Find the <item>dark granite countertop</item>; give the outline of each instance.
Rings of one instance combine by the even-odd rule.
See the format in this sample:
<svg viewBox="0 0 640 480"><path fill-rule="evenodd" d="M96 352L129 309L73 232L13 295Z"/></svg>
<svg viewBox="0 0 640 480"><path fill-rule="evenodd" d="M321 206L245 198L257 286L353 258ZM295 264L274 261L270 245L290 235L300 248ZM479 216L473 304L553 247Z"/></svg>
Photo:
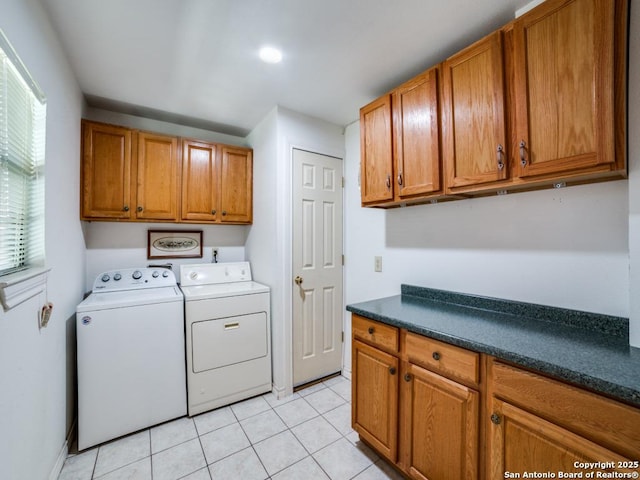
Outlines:
<svg viewBox="0 0 640 480"><path fill-rule="evenodd" d="M640 407L640 348L629 347L628 319L585 312L455 293L432 289L402 285L402 294L346 306L348 311L420 334L521 365L611 396Z"/></svg>

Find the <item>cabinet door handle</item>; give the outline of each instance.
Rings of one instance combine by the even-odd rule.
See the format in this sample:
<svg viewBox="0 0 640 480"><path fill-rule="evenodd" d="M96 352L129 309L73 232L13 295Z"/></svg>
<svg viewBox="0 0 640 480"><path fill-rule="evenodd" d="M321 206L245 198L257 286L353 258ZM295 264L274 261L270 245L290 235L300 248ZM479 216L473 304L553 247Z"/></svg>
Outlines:
<svg viewBox="0 0 640 480"><path fill-rule="evenodd" d="M407 374L404 375L404 379L406 382L410 382L412 377L411 376L411 375L407 373Z"/></svg>
<svg viewBox="0 0 640 480"><path fill-rule="evenodd" d="M499 425L501 422L501 418L498 414L494 413L495 414L492 414L490 418L492 423L496 424L494 425Z"/></svg>
<svg viewBox="0 0 640 480"><path fill-rule="evenodd" d="M502 170L504 167L504 148L500 143L497 148L497 162L498 170Z"/></svg>
<svg viewBox="0 0 640 480"><path fill-rule="evenodd" d="M374 327L369 326L371 327L368 328L368 333L371 334L375 333L374 332Z"/></svg>
<svg viewBox="0 0 640 480"><path fill-rule="evenodd" d="M224 216L228 215L227 214L227 213L224 209L222 212L223 217Z"/></svg>
<svg viewBox="0 0 640 480"><path fill-rule="evenodd" d="M403 180L402 173L399 173L397 179L399 187L400 186L404 185L403 184Z"/></svg>
<svg viewBox="0 0 640 480"><path fill-rule="evenodd" d="M527 165L526 154L526 144L524 140L521 140L519 144L520 160L521 166L524 167Z"/></svg>
<svg viewBox="0 0 640 480"><path fill-rule="evenodd" d="M434 360L439 361L441 357L440 353L436 351L432 353L432 356Z"/></svg>
<svg viewBox="0 0 640 480"><path fill-rule="evenodd" d="M143 211L143 207L142 206L138 206L137 209L138 212L142 212Z"/></svg>
<svg viewBox="0 0 640 480"><path fill-rule="evenodd" d="M396 371L396 368L394 367L390 367L389 370L389 372L391 375L395 375Z"/></svg>
<svg viewBox="0 0 640 480"><path fill-rule="evenodd" d="M123 211L127 212L129 211L129 207L130 206L126 205L123 207Z"/></svg>
<svg viewBox="0 0 640 480"><path fill-rule="evenodd" d="M216 211L217 212L214 208L211 212L211 215L216 215Z"/></svg>
<svg viewBox="0 0 640 480"><path fill-rule="evenodd" d="M391 175L387 175L387 190L391 190Z"/></svg>

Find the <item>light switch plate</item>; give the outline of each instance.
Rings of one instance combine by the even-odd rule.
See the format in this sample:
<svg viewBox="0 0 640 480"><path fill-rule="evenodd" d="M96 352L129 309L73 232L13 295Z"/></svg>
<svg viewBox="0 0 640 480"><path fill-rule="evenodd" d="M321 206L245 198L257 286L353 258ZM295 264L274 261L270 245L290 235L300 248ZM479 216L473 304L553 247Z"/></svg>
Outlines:
<svg viewBox="0 0 640 480"><path fill-rule="evenodd" d="M377 272L382 272L382 257L380 256L375 256L374 259L374 271Z"/></svg>

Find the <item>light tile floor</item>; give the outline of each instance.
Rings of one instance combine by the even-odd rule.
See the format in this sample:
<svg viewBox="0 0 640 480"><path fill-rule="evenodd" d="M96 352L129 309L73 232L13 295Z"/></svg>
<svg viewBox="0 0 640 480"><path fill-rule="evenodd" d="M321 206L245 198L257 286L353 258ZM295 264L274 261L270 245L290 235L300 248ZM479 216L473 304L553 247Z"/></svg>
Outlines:
<svg viewBox="0 0 640 480"><path fill-rule="evenodd" d="M58 480L266 480L348 480L398 480L402 477L359 440L358 436L351 428L351 386L348 379L338 376L312 386L280 400L270 393L202 414L192 418L184 417L125 437L68 457Z"/></svg>

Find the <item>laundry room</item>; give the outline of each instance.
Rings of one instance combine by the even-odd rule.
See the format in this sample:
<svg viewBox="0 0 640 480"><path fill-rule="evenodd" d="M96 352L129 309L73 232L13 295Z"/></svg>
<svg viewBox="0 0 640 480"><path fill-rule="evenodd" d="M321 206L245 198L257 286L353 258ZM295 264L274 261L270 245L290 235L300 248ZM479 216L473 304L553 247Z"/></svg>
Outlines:
<svg viewBox="0 0 640 480"><path fill-rule="evenodd" d="M516 478L548 471L577 474L640 474L640 134L640 9L636 0L318 1L0 0L0 480L217 479Z"/></svg>

